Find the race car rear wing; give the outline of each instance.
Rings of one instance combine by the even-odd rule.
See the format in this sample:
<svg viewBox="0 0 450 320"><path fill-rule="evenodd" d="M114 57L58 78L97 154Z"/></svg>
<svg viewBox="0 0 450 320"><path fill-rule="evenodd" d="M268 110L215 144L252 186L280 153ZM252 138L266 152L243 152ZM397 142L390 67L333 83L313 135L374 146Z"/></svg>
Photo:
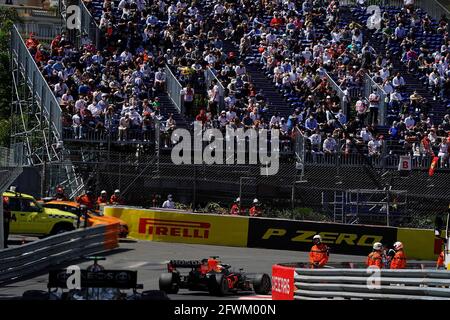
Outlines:
<svg viewBox="0 0 450 320"><path fill-rule="evenodd" d="M91 272L93 271L80 270L80 288L105 288L128 289L143 289L143 284L137 284L137 271L121 270L106 270ZM49 288L57 288L68 289L68 285L76 283L76 274L72 274L72 272L67 273L67 269L49 270L49 279L47 287Z"/></svg>

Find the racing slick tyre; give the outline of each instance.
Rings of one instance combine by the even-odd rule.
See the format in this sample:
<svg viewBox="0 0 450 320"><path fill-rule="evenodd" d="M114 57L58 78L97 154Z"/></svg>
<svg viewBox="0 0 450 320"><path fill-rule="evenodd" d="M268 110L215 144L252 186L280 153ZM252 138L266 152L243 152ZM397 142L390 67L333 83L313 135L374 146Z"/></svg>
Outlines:
<svg viewBox="0 0 450 320"><path fill-rule="evenodd" d="M269 275L267 274L258 274L253 280L253 288L255 292L255 293L264 295L268 294L271 290L271 280Z"/></svg>
<svg viewBox="0 0 450 320"><path fill-rule="evenodd" d="M229 289L228 286L228 282L224 274L218 273L212 276L211 275L210 281L208 286L209 292L212 295L219 296L223 296L227 294Z"/></svg>
<svg viewBox="0 0 450 320"><path fill-rule="evenodd" d="M159 289L167 294L177 294L179 290L179 286L176 278L173 273L164 273L160 275L159 280Z"/></svg>

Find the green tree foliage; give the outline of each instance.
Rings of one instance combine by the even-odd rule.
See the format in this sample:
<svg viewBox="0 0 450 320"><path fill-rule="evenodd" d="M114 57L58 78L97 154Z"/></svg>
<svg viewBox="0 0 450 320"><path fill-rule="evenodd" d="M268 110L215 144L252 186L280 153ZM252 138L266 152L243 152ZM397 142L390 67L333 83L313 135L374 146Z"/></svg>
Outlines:
<svg viewBox="0 0 450 320"><path fill-rule="evenodd" d="M20 17L18 15L16 10L4 7L0 7L0 146L9 146L11 106L12 79L11 79L9 55L10 37L10 31L13 24L20 21Z"/></svg>

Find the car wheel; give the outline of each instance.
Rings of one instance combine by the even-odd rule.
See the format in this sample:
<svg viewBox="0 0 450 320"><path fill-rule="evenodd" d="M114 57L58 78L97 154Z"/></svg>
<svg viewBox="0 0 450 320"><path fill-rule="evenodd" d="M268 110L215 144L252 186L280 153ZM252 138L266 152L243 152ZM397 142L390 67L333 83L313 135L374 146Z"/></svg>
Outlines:
<svg viewBox="0 0 450 320"><path fill-rule="evenodd" d="M259 274L258 276L257 274L253 281L253 288L255 292L255 293L260 294L266 295L267 294L271 291L271 280L269 275L267 274Z"/></svg>
<svg viewBox="0 0 450 320"><path fill-rule="evenodd" d="M164 273L160 275L159 280L159 289L164 292L168 294L177 294L179 290L179 286L177 281L173 273Z"/></svg>
<svg viewBox="0 0 450 320"><path fill-rule="evenodd" d="M74 230L74 227L71 225L67 224L58 224L54 226L51 232L51 235L54 235L63 233Z"/></svg>
<svg viewBox="0 0 450 320"><path fill-rule="evenodd" d="M227 280L224 274L217 273L210 278L209 289L210 294L218 296L223 296L227 294L229 290Z"/></svg>

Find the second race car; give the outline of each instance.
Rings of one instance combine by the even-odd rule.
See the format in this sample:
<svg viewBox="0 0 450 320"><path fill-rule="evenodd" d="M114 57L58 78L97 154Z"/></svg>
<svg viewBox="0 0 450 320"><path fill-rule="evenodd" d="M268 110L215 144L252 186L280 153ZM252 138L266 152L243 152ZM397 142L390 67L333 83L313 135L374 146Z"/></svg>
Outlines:
<svg viewBox="0 0 450 320"><path fill-rule="evenodd" d="M209 257L211 258L200 260L172 260L167 264L168 272L160 275L159 282L159 289L169 294L174 294L178 293L179 289L187 289L193 291L208 291L211 295L223 296L229 293L235 293L245 291L251 291L263 295L268 294L271 290L271 280L269 274L250 274L244 273L241 268L238 272L231 270L231 265L222 264L218 257ZM192 269L186 274L182 274L178 269L180 268L188 268Z"/></svg>

